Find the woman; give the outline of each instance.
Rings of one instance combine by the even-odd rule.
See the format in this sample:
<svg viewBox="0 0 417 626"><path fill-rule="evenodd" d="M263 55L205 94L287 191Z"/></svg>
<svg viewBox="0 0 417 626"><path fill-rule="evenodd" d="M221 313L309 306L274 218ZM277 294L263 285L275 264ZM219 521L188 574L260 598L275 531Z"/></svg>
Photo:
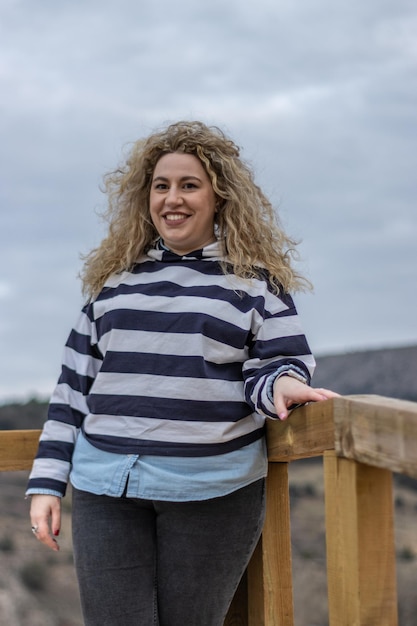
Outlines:
<svg viewBox="0 0 417 626"><path fill-rule="evenodd" d="M221 626L235 591L261 533L264 516L264 483L267 467L264 431L265 419L286 419L293 405L332 398L333 392L309 387L314 361L300 326L290 293L308 284L293 269L291 259L293 243L280 228L270 204L239 157L238 147L220 131L198 122L179 122L134 144L125 165L107 176L109 231L101 245L86 257L82 278L88 300L66 344L61 376L53 395L28 486L31 503L32 530L40 541L56 551L60 524L60 504L69 477L73 488L73 546L85 625Z"/></svg>

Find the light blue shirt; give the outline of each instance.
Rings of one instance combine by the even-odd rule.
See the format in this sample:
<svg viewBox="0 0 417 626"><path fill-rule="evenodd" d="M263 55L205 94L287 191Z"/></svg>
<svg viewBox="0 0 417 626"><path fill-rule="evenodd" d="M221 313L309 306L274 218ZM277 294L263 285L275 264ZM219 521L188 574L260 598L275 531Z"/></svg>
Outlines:
<svg viewBox="0 0 417 626"><path fill-rule="evenodd" d="M198 457L180 457L116 454L101 450L91 445L80 432L76 443L70 477L71 484L77 489L100 495L119 497L125 492L126 497L180 502L184 501L203 500L226 495L265 476L267 472L267 456L265 438L258 440L240 449L221 455Z"/></svg>

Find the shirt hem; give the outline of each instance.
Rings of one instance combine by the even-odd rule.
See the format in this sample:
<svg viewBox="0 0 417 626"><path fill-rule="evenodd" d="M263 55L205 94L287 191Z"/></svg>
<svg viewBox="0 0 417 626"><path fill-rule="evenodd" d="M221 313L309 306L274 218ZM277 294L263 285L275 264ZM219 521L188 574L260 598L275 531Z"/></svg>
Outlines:
<svg viewBox="0 0 417 626"><path fill-rule="evenodd" d="M130 499L139 499L153 501L176 502L185 502L204 501L226 496L259 480L266 477L267 472L263 471L238 484L234 484L219 490L215 493L205 496L197 497L194 495L187 496L184 492L174 496L172 494L160 493L155 491L135 492L133 495L129 490L128 485L126 491L123 490L119 493L108 490L87 490L84 485L83 489L77 486L73 480L70 480L71 485L76 489L80 491L87 491L96 495L119 498L123 495Z"/></svg>

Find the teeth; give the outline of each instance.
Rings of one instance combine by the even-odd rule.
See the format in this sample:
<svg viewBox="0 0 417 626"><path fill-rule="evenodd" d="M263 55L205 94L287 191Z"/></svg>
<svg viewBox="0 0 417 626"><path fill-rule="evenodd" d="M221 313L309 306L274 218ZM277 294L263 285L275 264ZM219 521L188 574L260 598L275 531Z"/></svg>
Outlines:
<svg viewBox="0 0 417 626"><path fill-rule="evenodd" d="M165 214L165 219L169 221L178 221L187 217L186 215L182 214L167 214L166 216Z"/></svg>

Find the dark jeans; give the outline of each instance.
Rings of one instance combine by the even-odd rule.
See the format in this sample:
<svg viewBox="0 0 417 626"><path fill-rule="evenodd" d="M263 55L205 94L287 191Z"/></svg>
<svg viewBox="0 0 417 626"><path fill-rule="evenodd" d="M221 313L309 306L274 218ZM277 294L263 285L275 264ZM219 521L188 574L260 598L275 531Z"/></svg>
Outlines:
<svg viewBox="0 0 417 626"><path fill-rule="evenodd" d="M203 501L180 503L100 496L73 489L73 539L76 570L79 584L85 626L222 626L229 606L261 533L264 519L265 499L265 480L260 480L227 496Z"/></svg>

